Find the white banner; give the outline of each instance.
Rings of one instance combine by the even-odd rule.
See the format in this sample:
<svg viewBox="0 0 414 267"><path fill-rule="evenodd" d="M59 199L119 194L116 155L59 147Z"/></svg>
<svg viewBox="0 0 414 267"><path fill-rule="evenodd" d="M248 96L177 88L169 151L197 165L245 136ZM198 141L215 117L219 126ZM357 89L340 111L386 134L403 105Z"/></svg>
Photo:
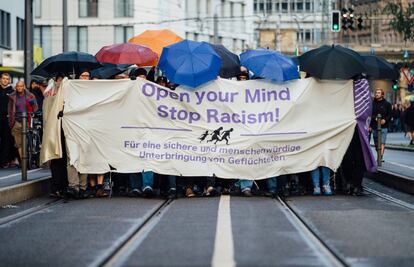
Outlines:
<svg viewBox="0 0 414 267"><path fill-rule="evenodd" d="M261 179L279 175L313 170L318 166L326 166L334 170L338 168L352 137L356 125L353 104L352 81L318 81L311 78L280 84L272 83L264 80L234 81L219 79L192 92L179 87L174 91L141 79L134 81L128 80L66 81L63 86L64 107L63 125L72 164L82 173L104 173L112 169L124 173L151 171L164 174L190 176L213 176L229 178Z"/></svg>

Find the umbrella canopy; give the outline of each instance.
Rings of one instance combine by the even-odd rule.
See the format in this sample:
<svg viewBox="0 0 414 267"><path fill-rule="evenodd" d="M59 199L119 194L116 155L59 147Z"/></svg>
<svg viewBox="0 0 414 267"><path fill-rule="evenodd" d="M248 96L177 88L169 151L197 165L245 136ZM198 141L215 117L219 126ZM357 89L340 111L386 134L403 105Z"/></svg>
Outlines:
<svg viewBox="0 0 414 267"><path fill-rule="evenodd" d="M378 57L374 55L366 55L368 56L363 56L366 68L366 74L370 77L368 78L381 79L398 80L400 75L399 71L397 70L395 66L384 59L385 58Z"/></svg>
<svg viewBox="0 0 414 267"><path fill-rule="evenodd" d="M299 57L300 66L300 70L308 73L320 79L349 79L356 75L366 72L364 61L361 55L352 50L339 45L335 46L336 45L329 46L325 45L323 46L305 53Z"/></svg>
<svg viewBox="0 0 414 267"><path fill-rule="evenodd" d="M158 58L158 55L147 46L128 43L123 43L121 44L116 44L102 47L96 55L97 61L102 62L116 64L135 64L139 66L150 66L152 62Z"/></svg>
<svg viewBox="0 0 414 267"><path fill-rule="evenodd" d="M117 65L109 63L102 63L103 66L99 68L92 71L91 72L91 76L93 77L97 77L100 79L108 79L115 75L119 74L127 70L130 65L128 64L123 64Z"/></svg>
<svg viewBox="0 0 414 267"><path fill-rule="evenodd" d="M256 76L282 82L299 78L298 68L292 59L276 51L265 49L257 49L245 52L240 55L241 65L253 72Z"/></svg>
<svg viewBox="0 0 414 267"><path fill-rule="evenodd" d="M185 85L193 88L212 80L216 78L219 72L221 65L221 61L220 57L208 43L185 40L166 47L164 47L158 66L162 70L164 75L172 82L178 84Z"/></svg>
<svg viewBox="0 0 414 267"><path fill-rule="evenodd" d="M51 77L57 73L76 73L83 69L93 70L102 66L96 59L93 55L87 53L72 51L70 52L66 52L50 57L46 59L35 69L31 73L31 75L38 75L44 77Z"/></svg>
<svg viewBox="0 0 414 267"><path fill-rule="evenodd" d="M160 56L164 47L184 40L179 36L170 30L164 29L158 30L147 30L140 34L128 40L129 43L144 45L150 48ZM155 60L152 65L156 65L158 60Z"/></svg>
<svg viewBox="0 0 414 267"><path fill-rule="evenodd" d="M239 57L235 54L229 51L227 48L220 44L219 45L211 44L210 44L214 50L220 57L222 61L221 67L219 72L219 76L223 78L231 78L237 76L240 72L240 62Z"/></svg>

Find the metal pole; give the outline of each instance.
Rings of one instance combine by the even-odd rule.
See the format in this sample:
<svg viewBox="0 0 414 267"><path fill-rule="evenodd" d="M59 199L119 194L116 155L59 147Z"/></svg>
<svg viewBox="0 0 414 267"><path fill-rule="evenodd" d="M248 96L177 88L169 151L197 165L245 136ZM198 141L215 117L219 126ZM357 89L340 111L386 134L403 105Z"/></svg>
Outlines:
<svg viewBox="0 0 414 267"><path fill-rule="evenodd" d="M380 168L382 164L381 148L382 144L381 137L382 139L381 126L381 118L382 120L381 114L378 114L376 118L377 118L377 164Z"/></svg>
<svg viewBox="0 0 414 267"><path fill-rule="evenodd" d="M216 11L213 17L214 37L214 44L218 44L218 17L217 13Z"/></svg>
<svg viewBox="0 0 414 267"><path fill-rule="evenodd" d="M67 52L68 50L68 28L67 9L67 0L62 0L63 2L63 6L62 11L63 9L62 19L63 17L62 26L62 31L63 37L62 41L63 47L63 52Z"/></svg>
<svg viewBox="0 0 414 267"><path fill-rule="evenodd" d="M31 0L25 0L25 29L24 52L24 68L25 82L28 86L29 85L30 79L30 74L33 68L33 7L33 1Z"/></svg>
<svg viewBox="0 0 414 267"><path fill-rule="evenodd" d="M28 113L24 112L22 114L22 152L21 165L21 169L22 181L27 181L27 171L28 167L27 156L27 114Z"/></svg>

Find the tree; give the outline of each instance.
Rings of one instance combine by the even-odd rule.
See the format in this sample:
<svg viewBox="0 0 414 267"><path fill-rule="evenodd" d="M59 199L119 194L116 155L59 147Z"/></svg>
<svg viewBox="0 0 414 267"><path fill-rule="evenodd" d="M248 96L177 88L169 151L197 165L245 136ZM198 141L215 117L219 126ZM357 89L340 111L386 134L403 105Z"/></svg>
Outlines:
<svg viewBox="0 0 414 267"><path fill-rule="evenodd" d="M414 4L408 4L408 6L405 10L401 4L398 4L395 1L387 3L383 10L384 13L391 16L392 18L389 24L393 30L403 35L403 37L405 44L410 40L414 40Z"/></svg>

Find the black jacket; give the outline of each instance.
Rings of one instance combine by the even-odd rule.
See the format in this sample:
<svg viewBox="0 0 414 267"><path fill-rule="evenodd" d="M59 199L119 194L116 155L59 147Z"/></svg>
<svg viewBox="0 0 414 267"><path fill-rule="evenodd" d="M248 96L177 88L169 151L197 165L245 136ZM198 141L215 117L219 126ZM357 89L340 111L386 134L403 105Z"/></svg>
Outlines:
<svg viewBox="0 0 414 267"><path fill-rule="evenodd" d="M409 108L407 110L406 108L405 115L405 122L404 120L405 124L406 124L411 127L414 127L414 104L411 104Z"/></svg>
<svg viewBox="0 0 414 267"><path fill-rule="evenodd" d="M375 99L374 98L373 104L371 122L370 127L373 129L377 129L377 123L376 118L378 114L381 114L381 118L385 120L385 124L380 127L384 128L388 128L389 121L391 120L392 112L392 107L390 103L384 99L383 99L379 101Z"/></svg>
<svg viewBox="0 0 414 267"><path fill-rule="evenodd" d="M10 85L5 88L3 88L0 84L0 118L7 118L8 112L8 103L9 99L8 95L12 93L14 91L13 89Z"/></svg>

